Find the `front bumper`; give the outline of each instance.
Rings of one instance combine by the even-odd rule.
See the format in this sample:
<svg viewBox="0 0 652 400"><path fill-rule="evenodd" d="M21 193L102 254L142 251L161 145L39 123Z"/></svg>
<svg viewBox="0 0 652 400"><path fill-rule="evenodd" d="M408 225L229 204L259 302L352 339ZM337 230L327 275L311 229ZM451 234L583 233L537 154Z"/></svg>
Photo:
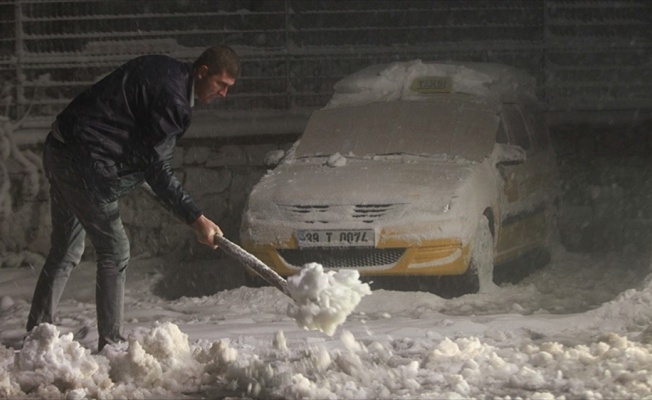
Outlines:
<svg viewBox="0 0 652 400"><path fill-rule="evenodd" d="M402 242L386 242L373 248L319 248L301 249L291 245L284 248L270 245L258 245L251 243L244 242L242 246L282 276L288 276L300 271L303 265L312 262L322 264L326 270L331 269L355 269L363 276L420 276L455 275L462 274L467 270L469 262L469 245L463 246L460 240L452 239L438 239L417 244Z"/></svg>

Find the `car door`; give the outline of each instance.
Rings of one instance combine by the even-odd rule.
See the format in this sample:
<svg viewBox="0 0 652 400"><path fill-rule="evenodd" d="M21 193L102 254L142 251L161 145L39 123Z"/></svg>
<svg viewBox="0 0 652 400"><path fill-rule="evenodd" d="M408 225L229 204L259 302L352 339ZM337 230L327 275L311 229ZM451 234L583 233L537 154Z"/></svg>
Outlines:
<svg viewBox="0 0 652 400"><path fill-rule="evenodd" d="M525 151L527 158L523 163L504 163L497 166L503 181L503 189L500 193L501 224L497 240L495 262L498 264L513 259L539 247L545 246L547 236L546 217L546 209L548 201L548 190L550 179L550 158L536 134L535 118L516 104L505 104L501 113L502 131L498 137L498 141L522 147Z"/></svg>

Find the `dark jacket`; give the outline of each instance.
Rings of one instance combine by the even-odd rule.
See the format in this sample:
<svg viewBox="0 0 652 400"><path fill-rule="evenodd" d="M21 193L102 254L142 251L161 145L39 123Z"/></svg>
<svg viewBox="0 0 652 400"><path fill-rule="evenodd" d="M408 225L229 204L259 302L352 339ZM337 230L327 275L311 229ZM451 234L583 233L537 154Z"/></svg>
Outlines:
<svg viewBox="0 0 652 400"><path fill-rule="evenodd" d="M164 204L186 222L190 223L201 215L201 211L174 176L170 165L176 143L185 132L191 122L192 66L162 55L150 55L136 58L126 63L80 94L57 117L55 128L65 143L78 157L80 170L84 173L84 183L100 204L114 201L122 194L146 181Z"/></svg>

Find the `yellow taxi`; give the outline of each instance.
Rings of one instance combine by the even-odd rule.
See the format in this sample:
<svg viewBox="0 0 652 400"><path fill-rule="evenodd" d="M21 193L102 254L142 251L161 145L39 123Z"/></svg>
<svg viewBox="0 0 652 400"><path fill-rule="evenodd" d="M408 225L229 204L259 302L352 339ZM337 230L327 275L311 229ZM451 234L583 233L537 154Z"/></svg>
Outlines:
<svg viewBox="0 0 652 400"><path fill-rule="evenodd" d="M249 196L243 215L240 238L242 246L284 277L295 274L307 263L318 262L326 269L357 269L361 276L373 279L405 277L455 277L463 293L492 288L494 266L513 261L534 251L548 251L555 228L555 202L558 197L556 160L545 121L535 95L536 81L524 71L506 65L483 63L437 63L414 60L384 65L373 65L338 81L329 104L311 115L302 135L278 163L255 186Z"/></svg>

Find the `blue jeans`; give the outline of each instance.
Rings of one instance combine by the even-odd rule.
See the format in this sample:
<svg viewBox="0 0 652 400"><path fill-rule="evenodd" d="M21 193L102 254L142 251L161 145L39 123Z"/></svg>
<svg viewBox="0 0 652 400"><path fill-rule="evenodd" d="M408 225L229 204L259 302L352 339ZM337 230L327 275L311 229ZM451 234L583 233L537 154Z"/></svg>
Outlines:
<svg viewBox="0 0 652 400"><path fill-rule="evenodd" d="M98 347L100 351L106 344L122 340L121 335L124 305L124 290L126 270L130 255L129 241L121 220L117 201L101 204L85 185L74 154L67 149L66 145L53 138L50 133L46 141L43 156L43 163L46 175L50 185L50 194L52 229L50 250L39 276L35 289L26 330L30 331L40 323L52 323L55 312L67 281L73 268L80 262L84 250L86 233L95 248L97 259L96 288L96 307L99 338Z"/></svg>

